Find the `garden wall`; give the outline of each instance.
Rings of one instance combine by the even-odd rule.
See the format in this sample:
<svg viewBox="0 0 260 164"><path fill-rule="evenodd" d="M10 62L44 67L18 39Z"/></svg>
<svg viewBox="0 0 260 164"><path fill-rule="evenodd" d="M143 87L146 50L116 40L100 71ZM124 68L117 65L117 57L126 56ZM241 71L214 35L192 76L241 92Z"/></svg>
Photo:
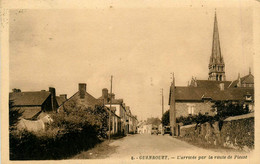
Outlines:
<svg viewBox="0 0 260 164"><path fill-rule="evenodd" d="M207 123L196 125L197 124L182 126L180 128L180 137L189 142L192 142L196 144L203 144L203 146L213 146L227 147L237 149L249 150L254 148L254 113L247 114L238 116L230 117L226 119L222 122L214 122L213 124Z"/></svg>

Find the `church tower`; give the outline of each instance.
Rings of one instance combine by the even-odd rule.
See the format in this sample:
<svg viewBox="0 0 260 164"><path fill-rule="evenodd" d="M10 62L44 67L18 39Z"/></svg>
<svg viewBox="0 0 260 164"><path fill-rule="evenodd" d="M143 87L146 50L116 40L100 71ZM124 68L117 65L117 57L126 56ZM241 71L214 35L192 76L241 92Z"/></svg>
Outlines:
<svg viewBox="0 0 260 164"><path fill-rule="evenodd" d="M218 26L216 12L215 13L214 25L213 34L212 51L209 63L209 76L208 80L219 81L224 81L226 80L225 73L225 67L224 60L221 54L221 51L219 37Z"/></svg>

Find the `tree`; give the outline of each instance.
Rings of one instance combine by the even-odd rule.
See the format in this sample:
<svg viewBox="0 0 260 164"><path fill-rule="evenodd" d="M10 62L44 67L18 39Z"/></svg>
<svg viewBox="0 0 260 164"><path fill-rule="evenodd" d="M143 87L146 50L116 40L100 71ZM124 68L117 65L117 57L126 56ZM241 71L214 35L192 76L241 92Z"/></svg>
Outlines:
<svg viewBox="0 0 260 164"><path fill-rule="evenodd" d="M212 110L216 112L217 113L214 117L214 120L219 121L219 127L221 130L223 123L223 122L227 117L241 115L249 113L249 108L247 104L244 103L246 102L240 101L240 102L222 101L218 101L213 105L212 106Z"/></svg>
<svg viewBox="0 0 260 164"><path fill-rule="evenodd" d="M21 92L21 90L16 88L13 88L12 91L15 92Z"/></svg>
<svg viewBox="0 0 260 164"><path fill-rule="evenodd" d="M16 126L19 121L21 116L22 116L22 112L20 112L20 109L14 109L13 106L13 101L10 101L9 99L9 128L10 132L16 129Z"/></svg>
<svg viewBox="0 0 260 164"><path fill-rule="evenodd" d="M168 110L163 114L162 118L162 122L163 126L168 126L170 122L169 119L169 110Z"/></svg>
<svg viewBox="0 0 260 164"><path fill-rule="evenodd" d="M249 113L249 108L247 104L246 104L242 101L238 102L224 101L218 101L213 105L212 106L212 110L216 112L217 113L215 117L216 117L221 120L223 120L228 117L233 116L241 115Z"/></svg>
<svg viewBox="0 0 260 164"><path fill-rule="evenodd" d="M54 122L52 123L52 127L54 128L58 128L64 131L65 133L70 132L82 131L92 129L96 132L92 132L100 136L105 138L106 136L107 127L108 113L106 109L102 106L97 106L93 109L85 106L76 104L76 102L72 101L71 102L67 104L63 111L61 111L52 115Z"/></svg>
<svg viewBox="0 0 260 164"><path fill-rule="evenodd" d="M161 120L157 117L158 118L150 117L152 118L147 118L147 124L157 125L155 126L157 126L161 124Z"/></svg>

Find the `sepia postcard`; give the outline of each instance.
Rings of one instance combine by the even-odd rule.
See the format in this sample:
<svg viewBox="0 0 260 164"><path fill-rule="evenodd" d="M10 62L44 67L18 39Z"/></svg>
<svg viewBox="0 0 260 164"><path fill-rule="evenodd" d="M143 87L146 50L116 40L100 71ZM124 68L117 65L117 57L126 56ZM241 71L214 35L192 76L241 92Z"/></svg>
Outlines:
<svg viewBox="0 0 260 164"><path fill-rule="evenodd" d="M2 0L1 5L1 153L1 163L150 163L260 163L259 138L259 90L260 30L260 0L197 0L121 0L101 1L79 0L71 1L53 0L29 1L17 0Z"/></svg>

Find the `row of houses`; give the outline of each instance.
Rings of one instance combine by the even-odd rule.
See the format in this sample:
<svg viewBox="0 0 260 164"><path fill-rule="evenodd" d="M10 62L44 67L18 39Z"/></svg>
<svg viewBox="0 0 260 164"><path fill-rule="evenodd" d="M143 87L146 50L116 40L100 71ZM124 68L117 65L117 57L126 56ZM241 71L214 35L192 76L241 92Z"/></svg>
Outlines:
<svg viewBox="0 0 260 164"><path fill-rule="evenodd" d="M64 111L66 107L72 103L76 103L78 105L83 105L88 108L94 108L98 106L104 106L107 112L111 113L111 120L110 118L111 132L113 134L122 133L126 134L131 133L136 133L137 129L137 125L138 121L136 116L131 113L130 107L125 105L123 99L115 99L115 93L109 94L106 88L102 89L102 97L96 98L87 92L87 83L78 83L78 91L70 97L68 99L66 94L56 95L56 89L50 86L48 91L44 90L31 92L23 92L19 89L15 89L9 94L10 106L11 109L19 109L22 114L22 118L29 120L37 120L42 113L59 112ZM110 102L111 104L111 112L110 111Z"/></svg>
<svg viewBox="0 0 260 164"><path fill-rule="evenodd" d="M138 124L138 134L152 134L152 130L155 129L159 132L161 133L162 131L162 124L157 125L150 123L149 124L146 120L144 121L140 121Z"/></svg>

